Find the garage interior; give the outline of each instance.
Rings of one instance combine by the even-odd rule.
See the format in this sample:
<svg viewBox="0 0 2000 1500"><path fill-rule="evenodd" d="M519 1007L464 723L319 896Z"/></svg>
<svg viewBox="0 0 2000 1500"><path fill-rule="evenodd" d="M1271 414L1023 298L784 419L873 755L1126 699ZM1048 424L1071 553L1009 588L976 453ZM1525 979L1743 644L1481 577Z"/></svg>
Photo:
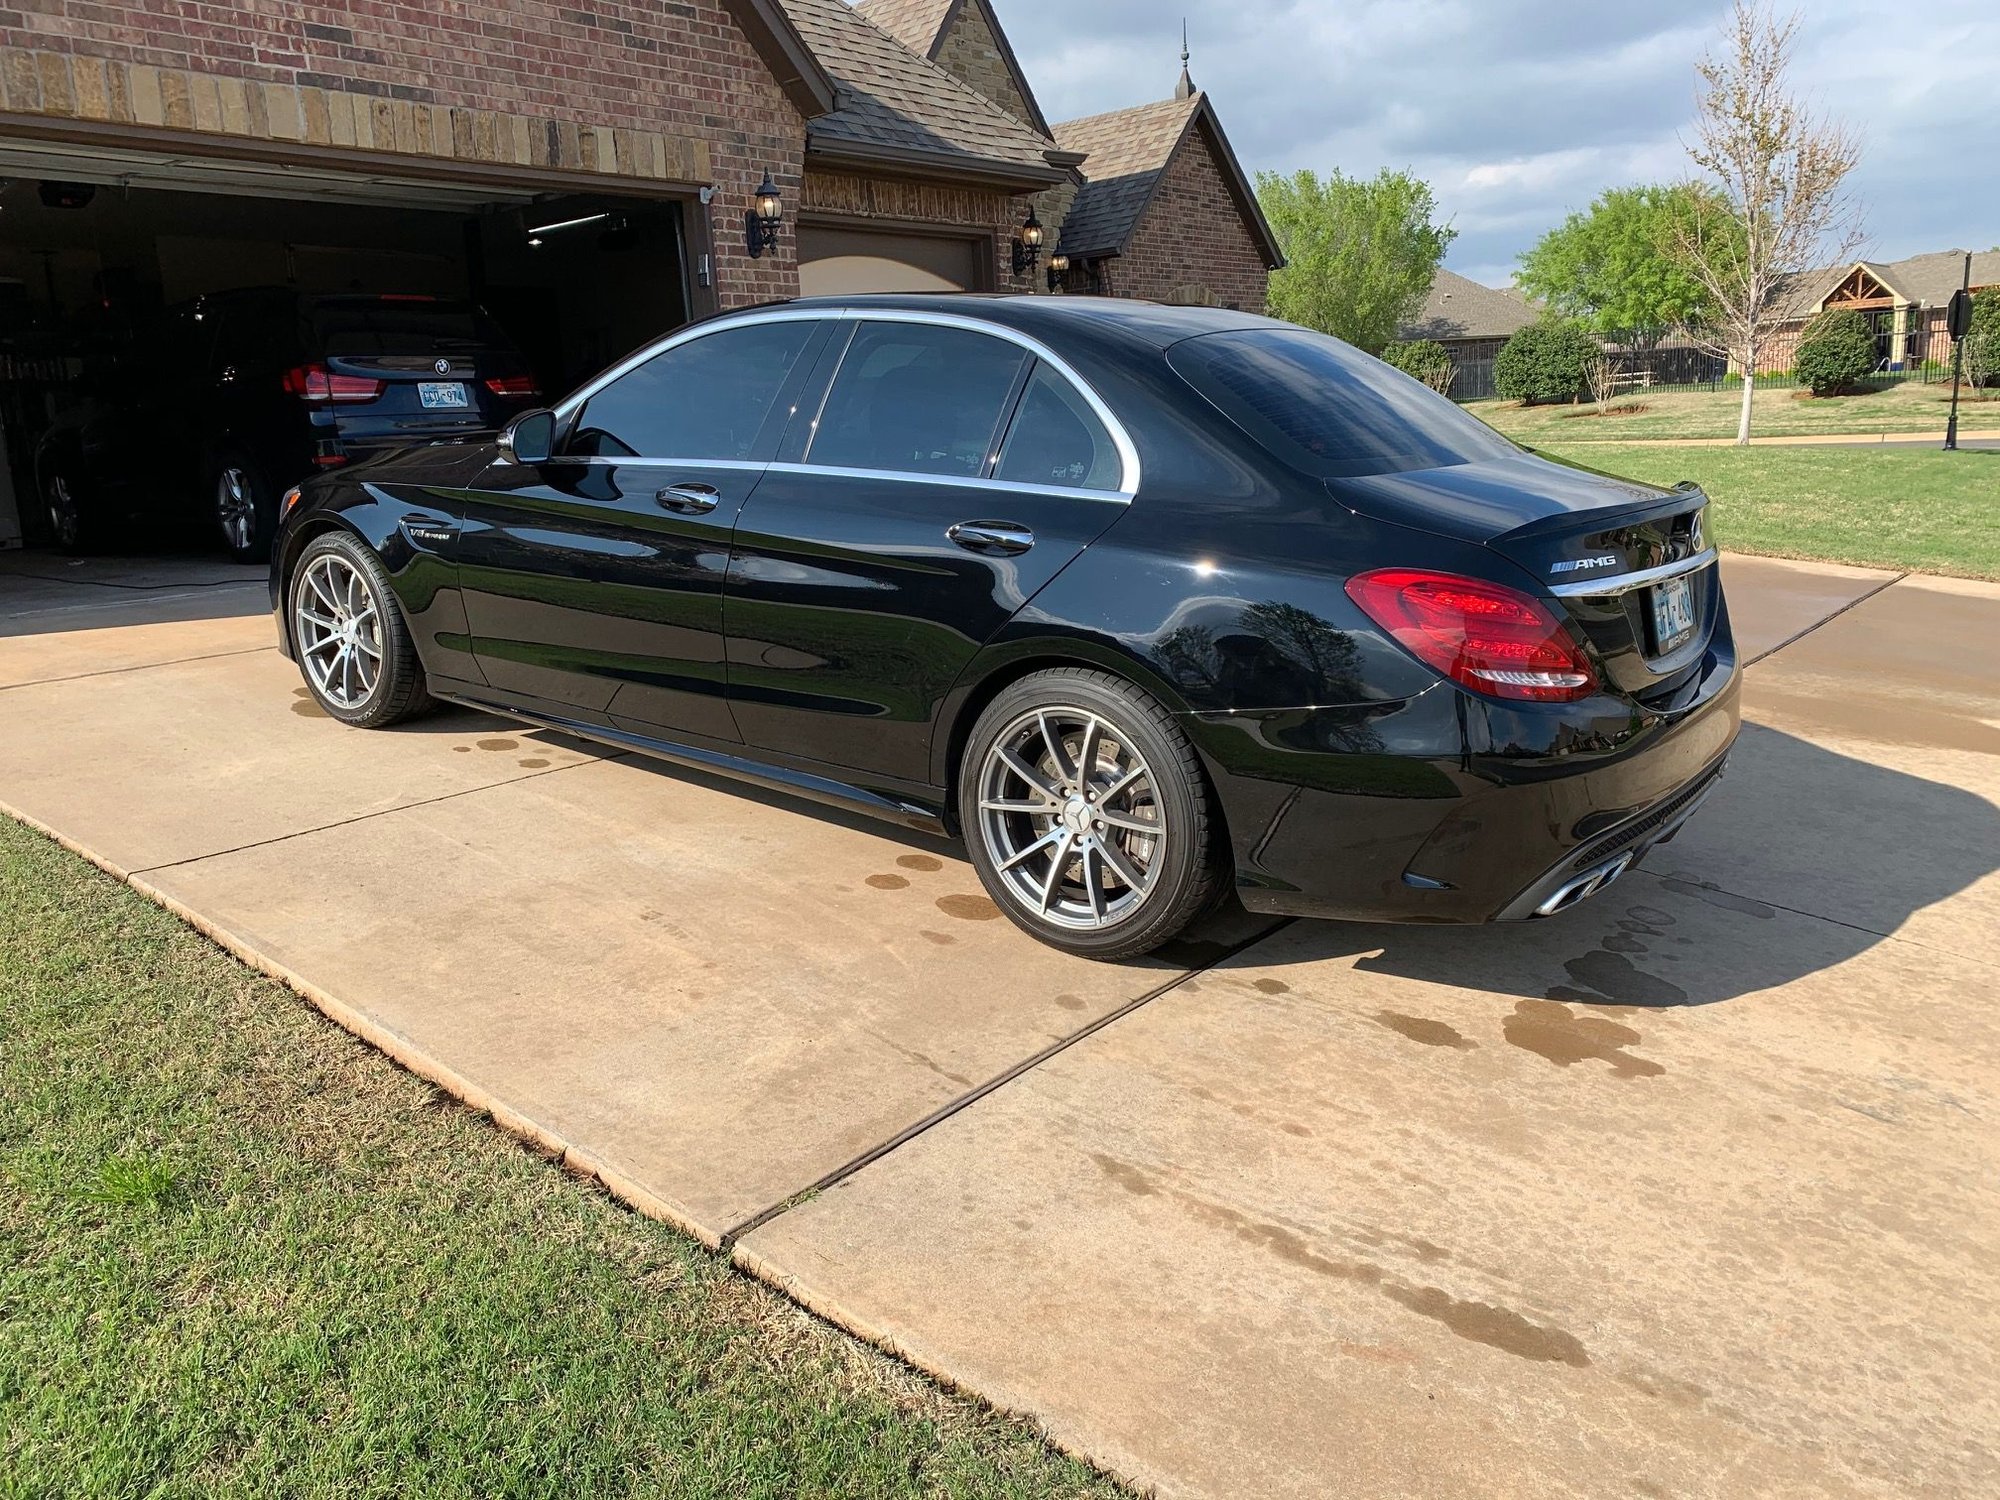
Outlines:
<svg viewBox="0 0 2000 1500"><path fill-rule="evenodd" d="M555 395L690 316L686 227L680 198L592 194L209 157L18 140L0 143L0 546L45 544L49 531L35 489L34 454L42 433L165 309L214 292L254 286L291 286L308 293L352 292L471 300L483 305L524 354L543 391Z"/></svg>

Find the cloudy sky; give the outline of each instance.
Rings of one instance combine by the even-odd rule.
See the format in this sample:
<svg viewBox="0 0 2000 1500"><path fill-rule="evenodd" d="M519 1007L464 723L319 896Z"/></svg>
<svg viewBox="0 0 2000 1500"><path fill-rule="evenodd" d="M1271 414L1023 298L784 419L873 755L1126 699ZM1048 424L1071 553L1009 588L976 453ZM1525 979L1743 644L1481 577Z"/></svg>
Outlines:
<svg viewBox="0 0 2000 1500"><path fill-rule="evenodd" d="M1673 179L1688 169L1681 141L1692 115L1695 59L1718 35L1727 0L1688 0L1664 6L1517 0L993 0L1049 119L1060 120L1167 96L1178 74L1179 16L1188 16L1195 82L1210 92L1246 170L1311 168L1371 176L1382 167L1411 168L1432 184L1443 215L1459 232L1446 264L1473 279L1504 285L1521 249L1607 186ZM1818 105L1861 129L1865 152L1855 183L1866 206L1867 254L1888 260L1939 249L2000 247L2000 5L1993 0L1930 0L1897 8L1855 0L1801 0L1805 15L1794 78Z"/></svg>

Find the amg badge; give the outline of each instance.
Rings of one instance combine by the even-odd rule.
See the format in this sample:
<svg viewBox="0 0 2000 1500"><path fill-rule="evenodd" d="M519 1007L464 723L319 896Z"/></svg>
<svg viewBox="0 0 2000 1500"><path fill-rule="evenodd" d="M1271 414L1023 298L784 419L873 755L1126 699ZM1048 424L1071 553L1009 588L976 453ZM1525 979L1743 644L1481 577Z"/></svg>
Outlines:
<svg viewBox="0 0 2000 1500"><path fill-rule="evenodd" d="M1614 555L1603 555L1590 558L1557 562L1549 568L1550 573L1557 574L1587 569L1616 566L1620 560Z"/></svg>

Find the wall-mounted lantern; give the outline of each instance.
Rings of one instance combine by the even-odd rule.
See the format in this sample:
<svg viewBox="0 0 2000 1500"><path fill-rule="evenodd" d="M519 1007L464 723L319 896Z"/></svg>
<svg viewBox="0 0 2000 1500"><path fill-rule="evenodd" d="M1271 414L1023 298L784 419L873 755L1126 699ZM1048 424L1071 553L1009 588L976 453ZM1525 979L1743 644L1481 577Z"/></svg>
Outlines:
<svg viewBox="0 0 2000 1500"><path fill-rule="evenodd" d="M753 259L775 250L782 213L782 203L779 192L767 170L756 192L753 206L745 213L746 241L749 254Z"/></svg>
<svg viewBox="0 0 2000 1500"><path fill-rule="evenodd" d="M1067 291L1068 275L1070 268L1069 257L1059 249L1051 253L1046 275L1048 288L1052 293Z"/></svg>
<svg viewBox="0 0 2000 1500"><path fill-rule="evenodd" d="M1016 277L1026 275L1038 263L1044 239L1044 229L1031 205L1018 237L1013 241L1012 252L1013 271Z"/></svg>

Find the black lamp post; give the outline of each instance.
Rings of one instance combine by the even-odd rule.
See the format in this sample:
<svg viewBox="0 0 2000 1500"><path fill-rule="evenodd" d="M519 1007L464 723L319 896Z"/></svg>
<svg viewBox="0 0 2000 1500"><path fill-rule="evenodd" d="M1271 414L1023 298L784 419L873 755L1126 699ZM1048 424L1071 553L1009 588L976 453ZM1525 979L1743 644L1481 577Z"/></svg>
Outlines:
<svg viewBox="0 0 2000 1500"><path fill-rule="evenodd" d="M1038 263L1044 239L1044 229L1031 205L1018 237L1013 241L1012 252L1013 273L1018 277L1025 275Z"/></svg>
<svg viewBox="0 0 2000 1500"><path fill-rule="evenodd" d="M745 212L747 251L752 258L757 258L776 247L779 227L782 217L782 202L777 188L767 170L756 192L753 206Z"/></svg>

